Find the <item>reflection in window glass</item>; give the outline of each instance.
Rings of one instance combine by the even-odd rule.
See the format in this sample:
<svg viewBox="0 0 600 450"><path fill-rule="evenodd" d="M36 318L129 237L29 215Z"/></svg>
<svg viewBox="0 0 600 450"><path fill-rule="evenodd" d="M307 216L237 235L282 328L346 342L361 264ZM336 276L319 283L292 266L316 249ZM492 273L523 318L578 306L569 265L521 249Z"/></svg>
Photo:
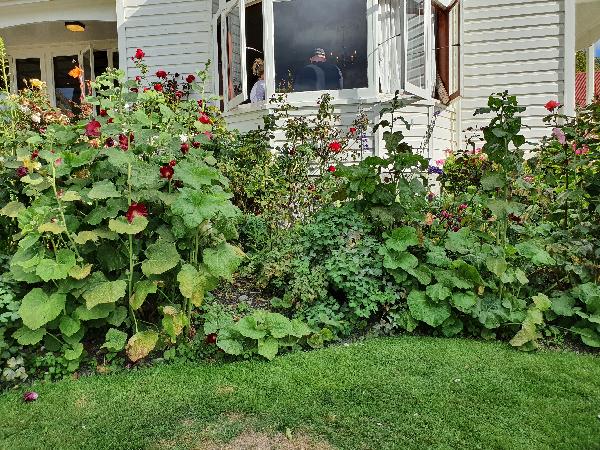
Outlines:
<svg viewBox="0 0 600 450"><path fill-rule="evenodd" d="M65 111L77 112L78 106L81 102L81 90L80 79L69 76L69 71L78 66L78 57L74 55L72 56L59 56L53 58L54 78L54 85L56 100L56 106Z"/></svg>
<svg viewBox="0 0 600 450"><path fill-rule="evenodd" d="M363 88L368 86L367 39L367 21L366 0L285 0L274 0L274 30L276 77L276 92L328 90Z"/></svg>
<svg viewBox="0 0 600 450"><path fill-rule="evenodd" d="M425 55L425 31L424 0L407 0L406 8L408 37L406 62L407 60L407 82L419 88L425 88Z"/></svg>
<svg viewBox="0 0 600 450"><path fill-rule="evenodd" d="M241 21L239 8L236 5L226 16L227 59L228 63L227 69L228 83L228 99L231 100L235 98L243 92L242 85L242 69L241 46Z"/></svg>
<svg viewBox="0 0 600 450"><path fill-rule="evenodd" d="M94 50L94 74L96 78L103 74L108 69L109 65L108 55L108 51L104 50Z"/></svg>
<svg viewBox="0 0 600 450"><path fill-rule="evenodd" d="M40 58L28 58L26 59L16 59L16 69L17 87L19 91L26 88L29 83L29 80L34 79L41 79L41 73Z"/></svg>

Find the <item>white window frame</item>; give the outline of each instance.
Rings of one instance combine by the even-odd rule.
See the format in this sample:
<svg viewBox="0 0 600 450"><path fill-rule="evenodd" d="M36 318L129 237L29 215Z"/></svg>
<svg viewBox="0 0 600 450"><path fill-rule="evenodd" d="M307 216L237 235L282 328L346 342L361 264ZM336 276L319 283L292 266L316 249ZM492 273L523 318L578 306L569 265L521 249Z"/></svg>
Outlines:
<svg viewBox="0 0 600 450"><path fill-rule="evenodd" d="M425 87L416 86L408 81L408 27L407 0L402 0L404 12L403 17L403 63L404 90L409 93L420 97L424 99L431 99L433 90L432 77L431 75L433 43L434 42L432 18L431 0L424 0L424 31L424 48L425 62L424 60Z"/></svg>
<svg viewBox="0 0 600 450"><path fill-rule="evenodd" d="M245 16L246 0L234 0L227 2L227 0L220 0L218 12L213 17L213 44L214 66L213 70L214 76L215 92L219 92L219 81L221 76L223 81L223 99L225 112L238 106L248 98L246 63L246 37ZM229 83L228 70L227 27L227 15L231 13L235 8L238 8L240 20L240 46L241 68L242 92L232 99L229 99L228 90ZM222 65L220 74L219 71L218 62L219 58L217 42L217 26L219 18L221 21L221 56Z"/></svg>

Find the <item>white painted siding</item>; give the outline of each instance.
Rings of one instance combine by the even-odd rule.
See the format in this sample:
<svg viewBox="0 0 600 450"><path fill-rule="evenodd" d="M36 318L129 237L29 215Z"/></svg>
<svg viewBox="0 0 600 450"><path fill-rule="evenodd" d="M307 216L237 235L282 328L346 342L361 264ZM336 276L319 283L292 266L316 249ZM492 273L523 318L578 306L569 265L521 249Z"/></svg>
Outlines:
<svg viewBox="0 0 600 450"><path fill-rule="evenodd" d="M118 11L120 22L119 27L120 49L123 54L122 62L126 64L129 77L137 75L135 66L131 59L137 48L142 48L146 54L146 60L151 74L159 69L183 74L194 73L204 68L204 64L212 58L212 36L211 32L212 8L212 0L171 0L167 2L163 0L122 0L122 11Z"/></svg>
<svg viewBox="0 0 600 450"><path fill-rule="evenodd" d="M463 58L463 89L461 103L461 129L487 124L484 116L472 117L476 108L486 106L488 95L506 90L518 96L519 103L527 108L524 123L532 128L523 130L526 138L535 141L548 133L542 119L547 113L543 106L548 100L553 99L564 103L565 82L564 71L564 0L497 0L493 2L486 0L463 0L463 40L462 44Z"/></svg>

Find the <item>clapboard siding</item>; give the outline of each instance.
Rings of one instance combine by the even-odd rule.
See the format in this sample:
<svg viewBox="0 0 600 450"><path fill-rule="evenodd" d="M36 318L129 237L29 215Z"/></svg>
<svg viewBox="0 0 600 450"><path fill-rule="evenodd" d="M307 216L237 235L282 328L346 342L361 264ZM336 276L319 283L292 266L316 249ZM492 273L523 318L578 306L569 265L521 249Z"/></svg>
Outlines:
<svg viewBox="0 0 600 450"><path fill-rule="evenodd" d="M146 54L145 60L151 74L160 68L175 73L193 73L204 68L205 63L212 58L212 0L171 0L167 2L160 0L122 0L122 23L119 31L126 54L126 69L130 77L138 74L135 64L131 59L137 48L142 48Z"/></svg>
<svg viewBox="0 0 600 450"><path fill-rule="evenodd" d="M548 100L553 99L564 102L564 30L565 0L499 0L493 3L482 0L464 0L462 4L463 22L463 62L462 67L463 89L461 103L461 129L484 125L489 116L473 116L475 109L486 105L489 95L506 90L518 96L520 104L527 107L525 123L531 128L522 130L528 140L535 141L547 134L547 128L542 120L547 113L543 107Z"/></svg>

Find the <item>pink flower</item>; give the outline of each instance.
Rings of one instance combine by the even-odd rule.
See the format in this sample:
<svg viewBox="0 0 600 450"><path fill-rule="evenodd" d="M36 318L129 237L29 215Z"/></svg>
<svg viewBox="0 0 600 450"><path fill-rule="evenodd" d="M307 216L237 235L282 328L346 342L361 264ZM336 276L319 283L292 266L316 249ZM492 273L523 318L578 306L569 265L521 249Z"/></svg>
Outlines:
<svg viewBox="0 0 600 450"><path fill-rule="evenodd" d="M126 218L131 224L135 217L148 217L148 212L147 208L144 204L138 203L132 203L129 207L126 214Z"/></svg>
<svg viewBox="0 0 600 450"><path fill-rule="evenodd" d="M100 130L101 126L100 122L99 122L95 120L91 120L85 127L85 135L88 137L99 137L101 133Z"/></svg>
<svg viewBox="0 0 600 450"><path fill-rule="evenodd" d="M144 58L145 56L145 52L144 54L143 50L138 48L136 51L135 56L136 59L140 60Z"/></svg>
<svg viewBox="0 0 600 450"><path fill-rule="evenodd" d="M169 166L174 167L177 165L177 161L176 160L172 160L169 162Z"/></svg>
<svg viewBox="0 0 600 450"><path fill-rule="evenodd" d="M163 70L160 70L156 72L156 76L159 78L167 78L167 72Z"/></svg>
<svg viewBox="0 0 600 450"><path fill-rule="evenodd" d="M191 83L195 81L195 76L191 74L186 77L186 82L191 84Z"/></svg>
<svg viewBox="0 0 600 450"><path fill-rule="evenodd" d="M591 151L590 150L588 145L585 145L581 148L576 148L576 144L574 143L573 145L574 151L577 156L582 156L587 154Z"/></svg>
<svg viewBox="0 0 600 450"><path fill-rule="evenodd" d="M550 112L552 112L557 108L561 106L562 105L558 102L553 100L551 100L545 104L545 108Z"/></svg>
<svg viewBox="0 0 600 450"><path fill-rule="evenodd" d="M181 99L183 96L183 92L179 90L175 92L175 95L177 99Z"/></svg>
<svg viewBox="0 0 600 450"><path fill-rule="evenodd" d="M565 145L566 143L566 137L563 131L559 128L555 127L552 131L552 135L556 138L561 145Z"/></svg>
<svg viewBox="0 0 600 450"><path fill-rule="evenodd" d="M445 163L445 159L440 159L435 161L435 164L440 167L443 167Z"/></svg>
<svg viewBox="0 0 600 450"><path fill-rule="evenodd" d="M61 158L59 158L54 161L54 165L57 167L61 166L63 163L63 159Z"/></svg>
<svg viewBox="0 0 600 450"><path fill-rule="evenodd" d="M213 138L213 134L209 131L205 131L203 134L210 140L214 139Z"/></svg>
<svg viewBox="0 0 600 450"><path fill-rule="evenodd" d="M26 402L32 402L37 400L39 396L38 392L30 391L29 392L25 392L23 395L23 401Z"/></svg>

